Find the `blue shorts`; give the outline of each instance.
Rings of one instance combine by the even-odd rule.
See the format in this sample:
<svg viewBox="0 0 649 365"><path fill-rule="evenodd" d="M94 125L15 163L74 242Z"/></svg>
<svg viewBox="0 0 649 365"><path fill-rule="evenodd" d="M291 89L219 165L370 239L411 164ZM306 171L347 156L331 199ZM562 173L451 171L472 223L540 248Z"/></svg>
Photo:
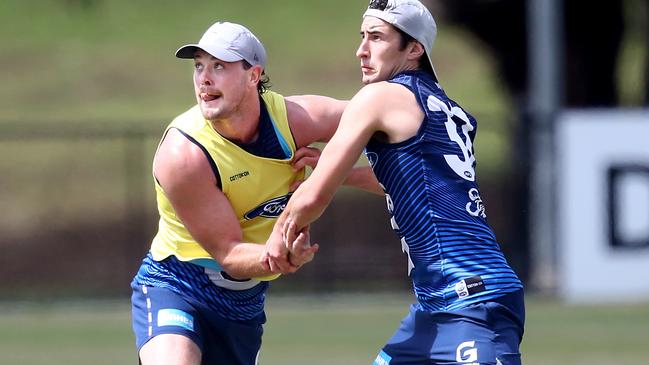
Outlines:
<svg viewBox="0 0 649 365"><path fill-rule="evenodd" d="M181 262L174 257L170 257L162 261L154 261L148 253L131 285L132 293L132 322L138 352L144 344L154 337L161 334L178 334L189 338L200 348L202 355L202 364L236 364L247 365L256 364L258 354L260 349L264 323L266 319L263 307L265 293L268 283L251 284L230 282L222 277L202 267L189 263ZM238 284L245 286L239 290L231 290L220 285L233 286Z"/></svg>
<svg viewBox="0 0 649 365"><path fill-rule="evenodd" d="M402 322L400 327L384 347L375 360L373 365L402 364L440 364L521 365L519 346L522 339L525 317L523 291L519 290L487 302L479 303L458 310L431 312L421 310L418 305L412 305L409 314Z"/></svg>
<svg viewBox="0 0 649 365"><path fill-rule="evenodd" d="M203 364L235 364L248 365L255 364L260 349L263 330L262 321L237 322L224 319L216 313L198 303L191 303L169 289L143 286L139 288L134 288L132 299L132 319L138 352L145 343L155 336L162 334L178 334L188 337L196 343L202 352Z"/></svg>

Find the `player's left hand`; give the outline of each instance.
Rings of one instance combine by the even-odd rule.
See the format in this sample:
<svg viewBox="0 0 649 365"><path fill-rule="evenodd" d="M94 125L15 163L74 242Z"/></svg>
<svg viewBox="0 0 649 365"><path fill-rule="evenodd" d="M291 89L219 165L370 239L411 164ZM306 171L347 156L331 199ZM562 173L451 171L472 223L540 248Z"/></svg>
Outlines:
<svg viewBox="0 0 649 365"><path fill-rule="evenodd" d="M313 260L315 254L319 248L319 244L311 244L310 239L310 227L308 225L298 232L296 224L292 220L288 219L285 223L283 229L283 234L284 242L289 252L288 258L290 263L295 266L301 267L304 264Z"/></svg>
<svg viewBox="0 0 649 365"><path fill-rule="evenodd" d="M292 162L293 170L298 171L309 165L311 168L315 168L317 164L321 154L320 148L305 146L297 149L294 155Z"/></svg>

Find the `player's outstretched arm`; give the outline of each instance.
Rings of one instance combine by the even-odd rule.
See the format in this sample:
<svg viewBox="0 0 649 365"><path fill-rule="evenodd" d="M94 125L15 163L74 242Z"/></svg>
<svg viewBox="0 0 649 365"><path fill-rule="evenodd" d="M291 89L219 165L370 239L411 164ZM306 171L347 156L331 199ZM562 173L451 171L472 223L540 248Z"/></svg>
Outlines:
<svg viewBox="0 0 649 365"><path fill-rule="evenodd" d="M345 110L337 130L333 137L325 147L311 176L301 185L296 190L275 225L275 229L282 229L282 237L290 237L284 230L287 221L293 222L298 232L320 216L330 202L337 188L345 181L368 141L377 130L378 122L377 111L380 111L377 100L373 99L375 86L363 88L350 102ZM266 245L271 262L285 256L289 242L273 240Z"/></svg>
<svg viewBox="0 0 649 365"><path fill-rule="evenodd" d="M384 192L372 170L370 166L360 166L352 168L343 182L343 185L360 189L383 196ZM308 166L312 168L315 168L321 155L321 151L315 147L308 146L299 148L295 153L293 161L293 168L297 171ZM295 191L299 185L304 181L300 180L295 183L291 188L291 191Z"/></svg>

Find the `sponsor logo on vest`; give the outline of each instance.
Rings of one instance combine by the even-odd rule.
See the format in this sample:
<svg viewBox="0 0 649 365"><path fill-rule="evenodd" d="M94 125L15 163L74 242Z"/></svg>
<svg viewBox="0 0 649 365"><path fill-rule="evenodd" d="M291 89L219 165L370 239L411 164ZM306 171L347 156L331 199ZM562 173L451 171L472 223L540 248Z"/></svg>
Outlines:
<svg viewBox="0 0 649 365"><path fill-rule="evenodd" d="M279 216L284 210L289 199L292 193L271 199L261 204L257 207L251 210L244 215L245 219L249 220L259 216L269 218L275 218Z"/></svg>
<svg viewBox="0 0 649 365"><path fill-rule="evenodd" d="M248 176L250 175L249 171L246 171L230 176L229 180L232 182L244 177Z"/></svg>
<svg viewBox="0 0 649 365"><path fill-rule="evenodd" d="M477 189L475 188L471 188L468 193L471 202L466 204L466 211L473 216L478 217L486 218L485 207Z"/></svg>
<svg viewBox="0 0 649 365"><path fill-rule="evenodd" d="M366 150L365 154L371 167L374 167L375 165L378 161L378 154L374 152L367 152Z"/></svg>
<svg viewBox="0 0 649 365"><path fill-rule="evenodd" d="M462 280L455 285L455 290L459 297L459 298L463 298L476 293L481 292L485 290L485 284L480 276L476 276L468 278Z"/></svg>

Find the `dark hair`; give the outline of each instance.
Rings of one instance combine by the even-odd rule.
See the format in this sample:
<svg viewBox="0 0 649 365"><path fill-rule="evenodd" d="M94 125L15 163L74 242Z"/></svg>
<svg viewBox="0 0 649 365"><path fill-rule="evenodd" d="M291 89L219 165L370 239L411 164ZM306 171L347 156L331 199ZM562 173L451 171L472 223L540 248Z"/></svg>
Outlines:
<svg viewBox="0 0 649 365"><path fill-rule="evenodd" d="M388 2L388 0L370 0L368 8L371 9L375 9L383 11L386 7Z"/></svg>
<svg viewBox="0 0 649 365"><path fill-rule="evenodd" d="M411 36L404 31L393 25L392 26L396 29L400 35L400 41L399 50L401 51L405 50L405 49L410 42L419 42L415 38ZM434 76L434 72L426 54L425 47L424 52L418 61L418 67Z"/></svg>
<svg viewBox="0 0 649 365"><path fill-rule="evenodd" d="M257 88L260 95L270 89L271 85L269 77L265 74L265 70L263 70L261 76L257 85ZM247 70L249 69L253 66L245 60L242 60L242 64L244 69Z"/></svg>

